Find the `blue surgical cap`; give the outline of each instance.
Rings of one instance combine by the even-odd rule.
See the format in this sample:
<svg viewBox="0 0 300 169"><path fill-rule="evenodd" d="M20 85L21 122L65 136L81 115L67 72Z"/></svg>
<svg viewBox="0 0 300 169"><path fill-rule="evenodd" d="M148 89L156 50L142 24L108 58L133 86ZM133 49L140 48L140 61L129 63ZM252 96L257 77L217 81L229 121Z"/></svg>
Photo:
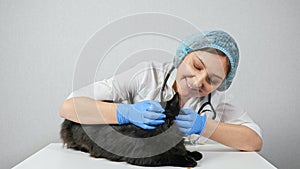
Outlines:
<svg viewBox="0 0 300 169"><path fill-rule="evenodd" d="M217 90L222 91L224 91L228 89L232 82L235 76L237 69L239 61L239 51L236 43L234 39L227 33L226 32L217 30L218 31L209 31L202 33L195 34L182 41L179 46L176 52L176 56L174 58L173 63L176 68L178 68L178 67L187 54L188 54L194 51L200 50L206 48L210 48L217 49L221 51L226 55L229 60L230 64L230 70L222 84L219 86Z"/></svg>

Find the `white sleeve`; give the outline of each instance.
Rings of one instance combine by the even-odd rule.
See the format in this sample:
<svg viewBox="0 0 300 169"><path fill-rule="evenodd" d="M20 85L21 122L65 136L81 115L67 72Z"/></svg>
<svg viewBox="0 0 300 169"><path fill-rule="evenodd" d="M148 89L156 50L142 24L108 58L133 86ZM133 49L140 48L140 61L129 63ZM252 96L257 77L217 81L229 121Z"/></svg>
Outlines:
<svg viewBox="0 0 300 169"><path fill-rule="evenodd" d="M145 76L146 70L145 72L145 67L147 67L146 63L141 63L126 71L112 77L111 78L102 80L86 86L74 91L69 95L67 99L74 97L84 96L87 97L92 98L96 100L110 100L116 102L128 101L132 100L132 97L134 97L135 93L139 91L142 85L143 81L143 79Z"/></svg>
<svg viewBox="0 0 300 169"><path fill-rule="evenodd" d="M220 118L222 122L232 124L236 124L243 125L248 127L254 131L261 137L262 137L262 133L261 129L251 118L248 114L247 112L246 112L242 109L238 107L233 104L232 99L227 99L226 101L222 101L217 105L216 110L219 114L221 111L221 118Z"/></svg>

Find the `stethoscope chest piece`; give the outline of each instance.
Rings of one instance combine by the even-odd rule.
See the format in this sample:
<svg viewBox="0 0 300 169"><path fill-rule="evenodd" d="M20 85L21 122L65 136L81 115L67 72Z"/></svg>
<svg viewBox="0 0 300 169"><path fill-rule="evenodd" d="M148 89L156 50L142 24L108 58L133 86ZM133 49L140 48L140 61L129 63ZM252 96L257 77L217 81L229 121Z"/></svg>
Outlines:
<svg viewBox="0 0 300 169"><path fill-rule="evenodd" d="M199 108L198 113L198 114L202 115L206 115L205 116L214 120L216 119L216 112L214 108L211 103L211 92L208 96L208 101L202 104L203 105Z"/></svg>

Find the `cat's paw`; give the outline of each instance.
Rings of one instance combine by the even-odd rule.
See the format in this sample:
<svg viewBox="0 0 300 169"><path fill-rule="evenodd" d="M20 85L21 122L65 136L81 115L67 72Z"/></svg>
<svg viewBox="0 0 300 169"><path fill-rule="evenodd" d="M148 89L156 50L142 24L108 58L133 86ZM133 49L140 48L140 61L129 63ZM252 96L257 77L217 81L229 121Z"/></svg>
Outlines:
<svg viewBox="0 0 300 169"><path fill-rule="evenodd" d="M203 157L202 153L196 151L190 152L188 150L188 155L192 157L194 160L198 161L202 159Z"/></svg>
<svg viewBox="0 0 300 169"><path fill-rule="evenodd" d="M183 167L194 167L198 164L197 163L191 156L187 155L188 156L178 156L173 158L171 164L168 165Z"/></svg>
<svg viewBox="0 0 300 169"><path fill-rule="evenodd" d="M197 162L194 160L195 159L189 156L186 156L185 158L184 167L193 167L197 166Z"/></svg>

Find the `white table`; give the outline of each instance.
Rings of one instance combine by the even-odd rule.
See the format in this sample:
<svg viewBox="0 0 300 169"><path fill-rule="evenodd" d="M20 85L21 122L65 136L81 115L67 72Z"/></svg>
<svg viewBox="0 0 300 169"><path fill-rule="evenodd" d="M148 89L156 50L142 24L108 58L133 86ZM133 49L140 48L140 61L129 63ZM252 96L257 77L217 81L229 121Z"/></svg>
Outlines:
<svg viewBox="0 0 300 169"><path fill-rule="evenodd" d="M62 143L52 143L42 149L14 167L13 169L80 169L103 169L101 168L110 169L127 169L142 168L149 169L149 167L143 167L131 165L124 162L112 162L105 159L98 159L90 157L87 153L76 151L69 149L63 148ZM203 159L200 160L195 168L208 169L216 169L220 168L225 169L268 169L272 169L276 168L263 158L259 154L255 152L243 152L237 151L223 145L207 144L208 145L187 146L187 149L199 151L203 153ZM156 167L158 168L171 169L177 169L181 167Z"/></svg>

